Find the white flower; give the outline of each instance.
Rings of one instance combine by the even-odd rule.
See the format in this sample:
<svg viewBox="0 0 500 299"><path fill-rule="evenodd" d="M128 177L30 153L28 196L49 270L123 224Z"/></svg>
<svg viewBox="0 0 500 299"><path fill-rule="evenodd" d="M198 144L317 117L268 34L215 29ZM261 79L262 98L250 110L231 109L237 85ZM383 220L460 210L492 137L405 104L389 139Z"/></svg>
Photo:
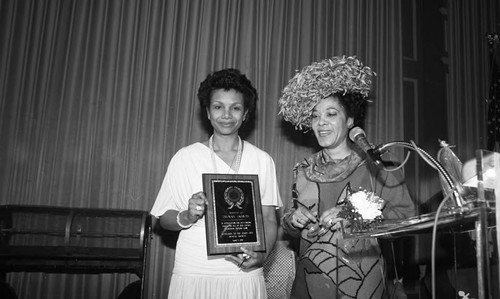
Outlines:
<svg viewBox="0 0 500 299"><path fill-rule="evenodd" d="M349 200L353 206L356 212L360 214L363 220L374 220L378 217L382 217L382 210L384 206L385 202L383 199L376 195L372 192L368 192L361 190L354 193L349 197Z"/></svg>

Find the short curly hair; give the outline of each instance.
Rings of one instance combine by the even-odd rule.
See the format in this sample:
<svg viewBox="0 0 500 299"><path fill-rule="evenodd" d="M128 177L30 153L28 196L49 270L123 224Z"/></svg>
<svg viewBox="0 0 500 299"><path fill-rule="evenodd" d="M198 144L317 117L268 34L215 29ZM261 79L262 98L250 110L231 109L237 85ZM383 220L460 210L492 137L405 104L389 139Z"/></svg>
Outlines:
<svg viewBox="0 0 500 299"><path fill-rule="evenodd" d="M249 112L247 118L254 114L258 98L257 92L249 79L237 69L231 68L227 68L209 74L203 82L201 82L197 95L202 109L204 112L210 105L211 98L215 90L230 90L232 89L242 93L244 100L244 109Z"/></svg>
<svg viewBox="0 0 500 299"><path fill-rule="evenodd" d="M365 98L361 94L357 93L348 93L344 94L340 92L332 95L338 98L341 105L345 110L346 116L353 118L353 127L358 126L364 128L364 124L366 115L367 102Z"/></svg>
<svg viewBox="0 0 500 299"><path fill-rule="evenodd" d="M333 95L339 97L349 116L354 117L356 122L361 115L359 121L364 121L365 112L358 112L354 113L352 109L356 108L356 112L360 108L364 111L371 87L372 77L376 75L369 67L365 66L355 57L348 56L334 57L317 62L305 67L292 78L285 87L279 100L280 111L279 112L285 120L293 124L297 130L303 130L308 131L311 127L312 110L320 100ZM354 100L354 103L348 103L348 99Z"/></svg>

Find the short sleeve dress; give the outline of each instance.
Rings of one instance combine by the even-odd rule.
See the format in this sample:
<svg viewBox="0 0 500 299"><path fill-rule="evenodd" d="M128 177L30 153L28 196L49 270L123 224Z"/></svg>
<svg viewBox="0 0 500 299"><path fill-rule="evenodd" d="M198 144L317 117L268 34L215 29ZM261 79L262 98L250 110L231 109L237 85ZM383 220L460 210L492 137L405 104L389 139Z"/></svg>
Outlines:
<svg viewBox="0 0 500 299"><path fill-rule="evenodd" d="M190 228L180 231L176 247L174 266L169 291L169 298L209 298L228 299L238 298L245 299L266 298L266 288L262 268L256 268L249 271L242 271L230 261L225 260L223 256L207 256L205 228L205 221L203 217ZM165 177L151 212L152 216L159 217L168 210L186 210L188 206L188 200L193 194L203 190L202 173L215 173L214 162L217 170L222 173L235 173L222 159L213 154L210 149L202 143L196 143L179 150L170 161ZM282 207L282 202L279 193L274 162L270 155L244 140L239 174L258 174L262 206L269 206Z"/></svg>

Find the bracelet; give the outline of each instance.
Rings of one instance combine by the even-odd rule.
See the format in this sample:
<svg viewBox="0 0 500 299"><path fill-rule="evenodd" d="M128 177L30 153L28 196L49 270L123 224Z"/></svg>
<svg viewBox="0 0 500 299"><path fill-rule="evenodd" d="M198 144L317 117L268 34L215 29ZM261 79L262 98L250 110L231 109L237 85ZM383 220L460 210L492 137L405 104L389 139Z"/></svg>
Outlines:
<svg viewBox="0 0 500 299"><path fill-rule="evenodd" d="M177 214L176 219L177 223L182 229L186 229L191 227L194 224L192 223L188 225L185 225L180 222L180 217L181 211Z"/></svg>

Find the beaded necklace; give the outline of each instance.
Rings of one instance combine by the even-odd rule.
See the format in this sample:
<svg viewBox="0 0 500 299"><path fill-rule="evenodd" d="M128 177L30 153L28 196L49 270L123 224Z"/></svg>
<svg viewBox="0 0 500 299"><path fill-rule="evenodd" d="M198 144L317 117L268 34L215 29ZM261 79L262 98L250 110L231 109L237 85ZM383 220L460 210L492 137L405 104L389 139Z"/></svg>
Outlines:
<svg viewBox="0 0 500 299"><path fill-rule="evenodd" d="M240 137L238 135L238 148L236 156L233 159L230 165L229 166L228 173L232 169L237 173L238 173L241 161L242 153L242 141ZM215 173L218 173L217 164L216 166L215 152L213 146L213 134L209 139L209 146L211 153L211 157ZM234 169L233 167L234 164Z"/></svg>

